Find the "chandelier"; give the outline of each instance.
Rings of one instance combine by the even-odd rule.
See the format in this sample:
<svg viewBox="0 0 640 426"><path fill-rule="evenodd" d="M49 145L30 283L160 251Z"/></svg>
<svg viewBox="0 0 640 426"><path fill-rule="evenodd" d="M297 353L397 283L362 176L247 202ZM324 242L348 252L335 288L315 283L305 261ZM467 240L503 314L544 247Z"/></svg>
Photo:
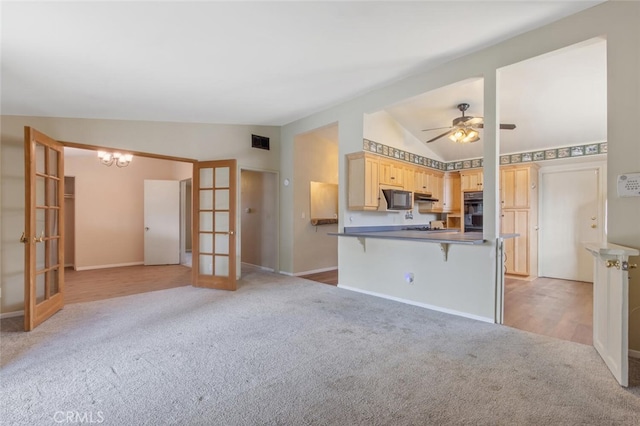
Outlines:
<svg viewBox="0 0 640 426"><path fill-rule="evenodd" d="M127 166L132 162L133 155L129 154L124 154L117 152L111 153L104 151L98 151L98 156L99 160L102 164L106 166L110 166L114 164L118 167L122 168Z"/></svg>

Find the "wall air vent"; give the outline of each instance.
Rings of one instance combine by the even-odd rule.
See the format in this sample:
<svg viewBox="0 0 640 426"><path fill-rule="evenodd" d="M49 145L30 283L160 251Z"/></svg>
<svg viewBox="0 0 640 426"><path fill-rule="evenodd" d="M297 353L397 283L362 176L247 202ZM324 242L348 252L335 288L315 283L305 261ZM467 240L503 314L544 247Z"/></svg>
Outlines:
<svg viewBox="0 0 640 426"><path fill-rule="evenodd" d="M270 150L270 141L269 137L266 137L252 134L252 147L261 149Z"/></svg>

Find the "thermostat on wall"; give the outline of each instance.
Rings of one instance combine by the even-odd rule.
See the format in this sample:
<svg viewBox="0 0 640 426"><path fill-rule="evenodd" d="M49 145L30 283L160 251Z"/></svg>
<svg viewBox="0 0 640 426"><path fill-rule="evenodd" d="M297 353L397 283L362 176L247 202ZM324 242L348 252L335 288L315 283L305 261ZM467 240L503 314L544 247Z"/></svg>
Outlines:
<svg viewBox="0 0 640 426"><path fill-rule="evenodd" d="M617 181L617 193L619 197L634 197L640 196L640 173L632 173L628 174L619 175Z"/></svg>

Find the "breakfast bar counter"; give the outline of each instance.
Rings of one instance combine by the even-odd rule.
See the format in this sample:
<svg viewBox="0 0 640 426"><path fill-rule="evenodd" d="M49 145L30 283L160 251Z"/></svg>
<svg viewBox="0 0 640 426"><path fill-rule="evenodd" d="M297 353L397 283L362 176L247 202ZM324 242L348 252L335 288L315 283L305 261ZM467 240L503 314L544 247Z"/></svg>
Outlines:
<svg viewBox="0 0 640 426"><path fill-rule="evenodd" d="M395 228L391 226L382 226L378 227L359 227L345 228L345 232L341 233L332 233L332 235L343 237L374 238L385 239L406 240L425 242L464 244L482 244L484 240L481 232L470 232L464 233L457 229L427 230L415 230L403 228Z"/></svg>
<svg viewBox="0 0 640 426"><path fill-rule="evenodd" d="M480 245L484 243L482 232L462 232L458 229L442 229L432 230L425 226L420 227L416 226L391 226L346 227L342 233L328 233L331 235L342 237L356 237L364 246L364 240L369 238L380 239L399 240L436 243L440 244L445 260L447 259L448 244ZM501 234L500 238L505 239L518 237L520 234Z"/></svg>

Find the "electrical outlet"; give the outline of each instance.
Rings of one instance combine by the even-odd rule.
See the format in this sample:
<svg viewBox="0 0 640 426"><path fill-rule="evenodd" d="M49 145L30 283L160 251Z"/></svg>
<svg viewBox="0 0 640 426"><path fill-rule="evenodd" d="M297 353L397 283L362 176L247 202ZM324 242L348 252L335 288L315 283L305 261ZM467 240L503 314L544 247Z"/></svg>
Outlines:
<svg viewBox="0 0 640 426"><path fill-rule="evenodd" d="M414 273L410 272L406 272L408 273L405 273L405 281L409 284L413 284L414 282Z"/></svg>

